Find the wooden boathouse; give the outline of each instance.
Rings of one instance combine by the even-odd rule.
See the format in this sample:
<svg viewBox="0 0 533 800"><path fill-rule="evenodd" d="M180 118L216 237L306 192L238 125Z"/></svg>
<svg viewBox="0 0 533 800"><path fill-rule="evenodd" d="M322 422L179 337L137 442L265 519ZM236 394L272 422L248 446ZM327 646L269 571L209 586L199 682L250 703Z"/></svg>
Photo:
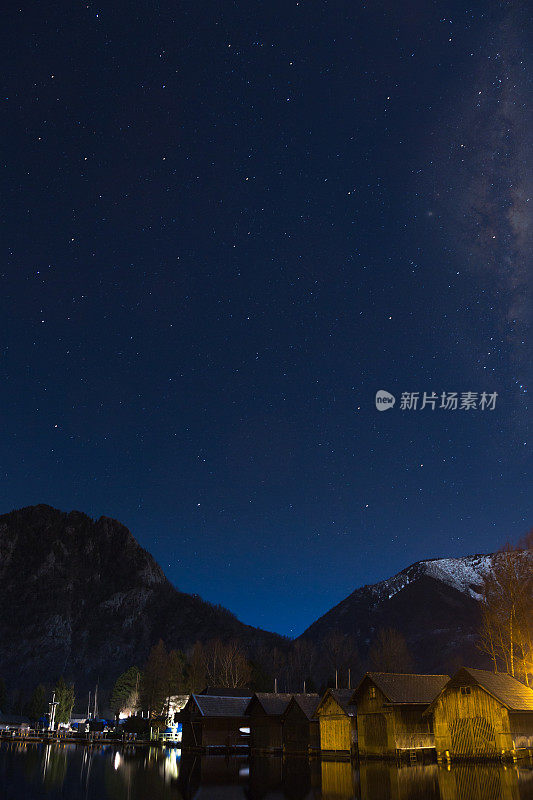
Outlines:
<svg viewBox="0 0 533 800"><path fill-rule="evenodd" d="M318 694L299 694L292 697L283 715L282 721L283 739L283 750L284 754L305 755L320 751L320 739L319 722L316 713L320 698Z"/></svg>
<svg viewBox="0 0 533 800"><path fill-rule="evenodd" d="M356 709L352 702L354 691L350 689L328 689L318 705L316 712L319 721L320 741L321 754L332 756L348 757L356 752L357 743Z"/></svg>
<svg viewBox="0 0 533 800"><path fill-rule="evenodd" d="M282 751L283 743L282 717L292 697L291 693L255 693L248 704L245 713L249 719L250 733L250 748L257 753L273 753Z"/></svg>
<svg viewBox="0 0 533 800"><path fill-rule="evenodd" d="M434 700L425 713L432 716L438 760L473 759L512 759L533 754L533 690L506 673L496 673L477 669L461 668L451 679Z"/></svg>
<svg viewBox="0 0 533 800"><path fill-rule="evenodd" d="M235 697L227 696L213 696L201 694L192 694L183 709L177 716L182 723L182 749L196 749L200 751L207 751L211 749L223 749L232 750L248 747L250 743L250 721L245 712L252 695Z"/></svg>
<svg viewBox="0 0 533 800"><path fill-rule="evenodd" d="M361 757L396 757L404 755L414 761L420 756L433 754L435 746L431 716L424 716L424 712L449 681L449 675L408 674L369 672L364 677L353 694L353 700L357 708L358 751Z"/></svg>

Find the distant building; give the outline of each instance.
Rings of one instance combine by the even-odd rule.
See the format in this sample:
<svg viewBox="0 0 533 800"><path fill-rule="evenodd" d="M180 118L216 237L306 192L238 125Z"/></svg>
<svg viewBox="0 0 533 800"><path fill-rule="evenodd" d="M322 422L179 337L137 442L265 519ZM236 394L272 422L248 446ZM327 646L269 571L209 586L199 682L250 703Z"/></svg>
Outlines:
<svg viewBox="0 0 533 800"><path fill-rule="evenodd" d="M506 673L496 673L475 669L461 668L450 680L434 700L426 712L426 716L432 716L437 754L438 759L499 758L525 754L533 748L533 690Z"/></svg>
<svg viewBox="0 0 533 800"><path fill-rule="evenodd" d="M182 748L189 749L207 750L211 748L234 748L248 746L250 738L250 721L245 712L252 695L234 697L225 695L212 696L200 694L192 694L178 716L182 724Z"/></svg>
<svg viewBox="0 0 533 800"><path fill-rule="evenodd" d="M320 739L320 748L322 753L349 756L355 752L357 744L356 709L352 702L353 690L328 689L318 705L316 712L319 721Z"/></svg>
<svg viewBox="0 0 533 800"><path fill-rule="evenodd" d="M433 750L434 740L431 716L424 716L424 712L448 682L450 676L442 675L409 674L368 672L354 691L352 700L356 705L357 711L358 751L360 756L395 756L404 751Z"/></svg>
<svg viewBox="0 0 533 800"><path fill-rule="evenodd" d="M30 729L30 720L25 717L16 715L0 713L0 730L11 730L22 731Z"/></svg>
<svg viewBox="0 0 533 800"><path fill-rule="evenodd" d="M320 741L319 722L316 713L320 698L318 694L299 694L292 697L282 717L283 743L283 752L289 754L306 755L312 751L317 752L320 748Z"/></svg>
<svg viewBox="0 0 533 800"><path fill-rule="evenodd" d="M168 721L171 725L175 720L175 716L183 710L190 696L189 694L180 694L167 697L165 704L165 709L168 709Z"/></svg>
<svg viewBox="0 0 533 800"><path fill-rule="evenodd" d="M69 720L68 727L73 730L85 730L84 726L86 725L87 719L87 715L72 715Z"/></svg>

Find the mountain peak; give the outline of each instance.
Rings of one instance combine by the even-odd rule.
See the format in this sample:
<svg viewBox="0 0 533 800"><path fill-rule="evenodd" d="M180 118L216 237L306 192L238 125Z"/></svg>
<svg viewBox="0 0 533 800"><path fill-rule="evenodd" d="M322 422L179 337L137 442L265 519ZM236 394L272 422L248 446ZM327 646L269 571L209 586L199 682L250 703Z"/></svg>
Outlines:
<svg viewBox="0 0 533 800"><path fill-rule="evenodd" d="M379 628L394 628L404 636L420 671L443 672L454 668L459 660L476 665L480 663L481 656L475 645L480 618L480 601L484 578L491 571L494 555L479 554L458 558L429 559L415 562L388 579L358 588L309 627L301 636L317 643L324 640L333 629L353 637L364 660Z"/></svg>
<svg viewBox="0 0 533 800"><path fill-rule="evenodd" d="M11 612L0 616L0 675L12 686L32 687L39 682L51 683L61 675L76 682L79 689L89 688L97 679L102 687L109 687L120 673L133 664L143 664L152 645L162 638L169 648L189 648L196 640L207 641L216 637L239 639L249 646L278 643L281 638L245 625L226 610L179 591L169 582L153 557L141 547L127 527L114 519L104 516L96 520L79 511L64 512L44 504L19 509L0 516L0 606Z"/></svg>

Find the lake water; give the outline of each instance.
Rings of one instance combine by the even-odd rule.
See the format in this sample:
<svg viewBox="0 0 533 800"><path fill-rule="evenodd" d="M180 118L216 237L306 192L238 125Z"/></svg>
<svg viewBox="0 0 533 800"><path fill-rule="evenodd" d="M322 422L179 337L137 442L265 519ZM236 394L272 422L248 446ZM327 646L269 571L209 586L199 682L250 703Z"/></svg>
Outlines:
<svg viewBox="0 0 533 800"><path fill-rule="evenodd" d="M63 797L72 800L178 800L260 800L348 800L353 797L359 800L533 800L533 766L470 765L442 767L436 765L399 767L375 762L356 767L349 763L300 759L262 758L249 760L243 757L196 757L182 754L178 749L123 751L112 746L96 749L73 745L14 744L0 743L0 800L56 800Z"/></svg>

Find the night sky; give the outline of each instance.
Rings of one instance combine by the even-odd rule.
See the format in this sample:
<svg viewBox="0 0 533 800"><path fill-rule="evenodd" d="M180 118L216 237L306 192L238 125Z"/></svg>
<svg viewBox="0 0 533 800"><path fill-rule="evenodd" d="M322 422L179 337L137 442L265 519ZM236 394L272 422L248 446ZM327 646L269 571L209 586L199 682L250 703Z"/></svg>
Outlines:
<svg viewBox="0 0 533 800"><path fill-rule="evenodd" d="M531 374L533 151L531 136L532 25L526 4L498 2L239 0L91 4L59 0L54 3L10 4L2 28L3 80L0 453L0 511L37 503L115 517L128 526L179 588L227 606L246 622L294 636L359 585L380 580L422 558L489 552L533 526L529 395ZM379 389L395 395L395 407L378 412L374 397ZM403 392L420 392L417 409L401 408ZM458 392L458 408L440 408L442 393ZM481 408L482 393L498 393L493 407ZM465 392L474 392L476 408L460 408ZM438 400L422 409L424 391Z"/></svg>

